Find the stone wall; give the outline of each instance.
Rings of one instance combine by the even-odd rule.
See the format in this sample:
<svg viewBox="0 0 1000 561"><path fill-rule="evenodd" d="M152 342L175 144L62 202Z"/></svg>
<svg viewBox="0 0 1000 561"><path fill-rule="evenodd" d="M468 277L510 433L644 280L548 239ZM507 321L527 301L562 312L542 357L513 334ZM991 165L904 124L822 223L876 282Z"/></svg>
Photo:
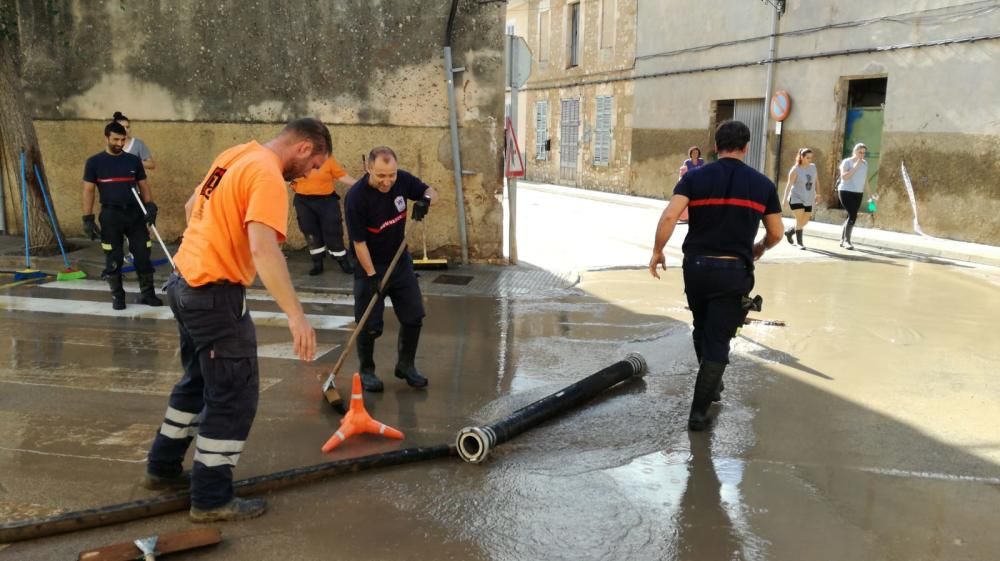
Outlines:
<svg viewBox="0 0 1000 561"><path fill-rule="evenodd" d="M82 168L86 157L103 149L103 127L115 110L130 116L134 134L149 144L158 168L149 174L160 209L162 232L168 239L180 236L183 218L182 205L219 150L252 139L266 141L290 118L314 115L330 125L334 140L334 154L352 175L361 175L359 157L376 143L395 147L402 167L419 174L443 195L427 223L429 250L455 258L460 253L442 51L450 3L425 1L403 2L349 0L326 3L293 3L264 1L166 2L147 0L77 2L70 0L20 1L26 95L34 114L61 221L68 235L80 235L79 208ZM466 67L456 78L463 168L475 173L466 176L464 190L470 258L486 260L501 256L502 213L496 194L502 190L503 40L504 6L460 0L451 43L455 66ZM303 244L293 218L291 245Z"/></svg>

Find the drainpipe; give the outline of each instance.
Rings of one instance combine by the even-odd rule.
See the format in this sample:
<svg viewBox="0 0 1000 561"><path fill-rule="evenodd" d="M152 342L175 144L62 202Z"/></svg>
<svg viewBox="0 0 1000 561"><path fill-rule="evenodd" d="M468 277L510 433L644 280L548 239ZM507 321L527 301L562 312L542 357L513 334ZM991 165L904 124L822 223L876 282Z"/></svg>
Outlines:
<svg viewBox="0 0 1000 561"><path fill-rule="evenodd" d="M3 184L3 175L1 170L0 172L0 234L6 233L5 218L5 196Z"/></svg>
<svg viewBox="0 0 1000 561"><path fill-rule="evenodd" d="M772 29L770 37L768 64L765 91L764 93L762 139L761 146L760 169L763 173L765 169L768 140L769 111L775 64L777 35L779 23L780 14L784 6L783 0L780 0L778 3L773 5L773 12Z"/></svg>
<svg viewBox="0 0 1000 561"><path fill-rule="evenodd" d="M460 156L457 117L457 105L454 88L454 74L464 71L463 67L452 67L451 39L454 21L457 10L458 0L452 0L450 12L446 30L444 45L444 66L449 106L449 118L452 152L454 181L456 188L456 200L458 219L458 228L461 247L462 264L468 264L468 250L461 161Z"/></svg>

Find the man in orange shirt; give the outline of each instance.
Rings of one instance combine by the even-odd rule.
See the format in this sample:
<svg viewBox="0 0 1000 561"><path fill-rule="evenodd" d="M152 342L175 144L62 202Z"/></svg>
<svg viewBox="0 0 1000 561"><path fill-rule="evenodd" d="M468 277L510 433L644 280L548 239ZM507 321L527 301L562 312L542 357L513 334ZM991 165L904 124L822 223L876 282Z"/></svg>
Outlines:
<svg viewBox="0 0 1000 561"><path fill-rule="evenodd" d="M232 470L237 463L255 416L259 391L256 330L246 305L246 289L259 273L262 282L288 319L296 356L305 361L313 360L317 340L294 290L280 245L285 239L288 210L286 183L320 167L330 154L331 140L326 126L312 118L291 121L275 138L263 145L251 142L230 148L216 158L208 174L185 205L188 224L175 260L177 271L167 283L167 295L179 329L183 379L173 388L164 420L150 449L143 486L150 489L191 488L191 521L198 522L237 520L259 516L267 508L264 499L236 499L232 484ZM192 472L183 472L182 463L194 435L197 439Z"/></svg>
<svg viewBox="0 0 1000 561"><path fill-rule="evenodd" d="M335 182L340 182L350 187L357 181L349 175L331 155L319 170L312 171L308 176L292 183L291 187L295 193L293 202L299 227L306 239L313 262L313 268L309 271L309 275L320 275L323 271L324 253L328 253L338 264L343 272L349 274L354 272L344 244L340 198L335 189Z"/></svg>

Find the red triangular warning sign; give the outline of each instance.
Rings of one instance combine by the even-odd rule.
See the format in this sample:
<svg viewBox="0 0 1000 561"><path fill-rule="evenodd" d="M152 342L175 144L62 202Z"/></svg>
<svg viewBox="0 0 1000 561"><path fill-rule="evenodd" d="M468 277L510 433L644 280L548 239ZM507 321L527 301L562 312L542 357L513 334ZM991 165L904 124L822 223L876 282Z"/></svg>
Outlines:
<svg viewBox="0 0 1000 561"><path fill-rule="evenodd" d="M505 158L505 173L506 177L524 177L525 173L523 159L517 142L516 135L512 125L511 119L507 116L505 126L506 135Z"/></svg>

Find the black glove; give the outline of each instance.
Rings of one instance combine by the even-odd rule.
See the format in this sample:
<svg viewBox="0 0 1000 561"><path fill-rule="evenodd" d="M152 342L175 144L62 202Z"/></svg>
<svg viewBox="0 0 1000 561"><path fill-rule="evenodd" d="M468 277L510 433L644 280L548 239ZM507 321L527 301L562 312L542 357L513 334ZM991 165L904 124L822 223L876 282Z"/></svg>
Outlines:
<svg viewBox="0 0 1000 561"><path fill-rule="evenodd" d="M95 221L95 214L87 214L82 217L84 234L89 235L91 242L100 238L101 232Z"/></svg>
<svg viewBox="0 0 1000 561"><path fill-rule="evenodd" d="M146 211L146 223L149 225L155 225L158 209L157 205L151 201L144 204Z"/></svg>
<svg viewBox="0 0 1000 561"><path fill-rule="evenodd" d="M366 278L366 295L365 299L370 301L373 296L380 293L381 276L377 274L371 275Z"/></svg>
<svg viewBox="0 0 1000 561"><path fill-rule="evenodd" d="M427 197L417 201L413 205L412 214L411 216L414 221L422 221L429 211L430 201Z"/></svg>

